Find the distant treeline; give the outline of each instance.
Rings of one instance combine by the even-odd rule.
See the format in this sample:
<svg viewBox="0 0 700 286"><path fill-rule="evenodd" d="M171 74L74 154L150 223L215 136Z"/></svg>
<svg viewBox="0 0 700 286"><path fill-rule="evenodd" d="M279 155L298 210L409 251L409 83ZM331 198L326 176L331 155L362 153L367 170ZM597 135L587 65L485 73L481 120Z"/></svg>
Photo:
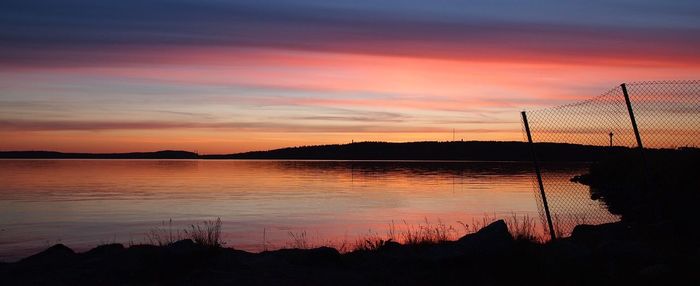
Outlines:
<svg viewBox="0 0 700 286"><path fill-rule="evenodd" d="M459 141L437 142L425 142L392 143L382 142L365 142L344 144L292 147L266 151L257 151L226 155L206 155L201 157L211 159L324 159L347 160L478 160L501 161L528 161L532 159L529 145L523 142L479 141ZM538 153L542 152L541 160L584 161L590 160L592 156L604 147L554 143L541 143L537 145Z"/></svg>
<svg viewBox="0 0 700 286"><path fill-rule="evenodd" d="M164 150L166 151L148 152L116 153L67 153L48 151L8 151L0 152L0 158L11 159L199 159L199 157L196 153L184 151L180 151Z"/></svg>
<svg viewBox="0 0 700 286"><path fill-rule="evenodd" d="M0 152L0 158L91 159L310 159L333 160L478 160L501 161L531 161L530 145L522 142L477 141L453 141L449 142L411 142L407 143L363 142L356 143L292 147L272 150L219 155L199 155L193 152L179 151L138 152L134 153L67 153L44 151L16 151ZM538 143L536 146L539 159L545 161L590 161L601 151L610 147L591 146L555 143ZM620 147L615 147L615 149L627 149Z"/></svg>
<svg viewBox="0 0 700 286"><path fill-rule="evenodd" d="M43 151L16 151L0 152L0 158L92 159L298 159L321 160L473 160L496 161L528 161L532 159L529 145L523 142L481 141L451 141L447 142L410 142L406 143L366 142L343 144L292 147L265 151L259 151L219 155L200 155L192 152L180 151L169 151L101 154L87 153L67 153ZM539 159L543 161L586 161L595 160L595 156L610 147L593 146L557 143L538 143L536 146ZM628 149L623 147L613 147L617 150Z"/></svg>

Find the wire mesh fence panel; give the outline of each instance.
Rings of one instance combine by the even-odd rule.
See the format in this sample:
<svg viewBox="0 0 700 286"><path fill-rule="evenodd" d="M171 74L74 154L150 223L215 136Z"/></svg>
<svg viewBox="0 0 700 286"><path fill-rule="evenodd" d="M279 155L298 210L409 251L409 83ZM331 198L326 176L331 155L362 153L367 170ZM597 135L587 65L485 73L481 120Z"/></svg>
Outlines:
<svg viewBox="0 0 700 286"><path fill-rule="evenodd" d="M700 81L664 81L631 83L626 85L630 97L642 140L645 148L665 148L700 147Z"/></svg>
<svg viewBox="0 0 700 286"><path fill-rule="evenodd" d="M619 220L619 216L610 212L607 205L597 197L590 187L578 181L573 177L587 173L591 164L604 160L614 165L606 167L614 169L628 169L634 172L643 172L637 157L644 157L639 150L629 110L622 87L618 86L599 96L581 102L545 109L526 112L534 147L534 153L539 162L542 180L552 218L555 233L559 236L568 235L577 224L598 224ZM694 147L700 144L700 81L667 81L665 82L643 82L626 85L629 96L642 139L646 148L663 148ZM533 186L544 227L547 225L538 182L535 176ZM622 153L633 155L635 160L607 160ZM563 143L572 145L558 145L545 143ZM568 180L561 176L569 176L572 180Z"/></svg>

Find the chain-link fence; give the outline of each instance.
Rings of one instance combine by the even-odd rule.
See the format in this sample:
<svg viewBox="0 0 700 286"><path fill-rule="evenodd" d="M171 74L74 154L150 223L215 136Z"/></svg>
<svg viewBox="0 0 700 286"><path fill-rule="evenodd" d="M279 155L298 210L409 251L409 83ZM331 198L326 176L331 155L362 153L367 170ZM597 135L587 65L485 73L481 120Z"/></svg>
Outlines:
<svg viewBox="0 0 700 286"><path fill-rule="evenodd" d="M686 81L669 81L641 82L620 85L599 96L581 102L540 110L522 112L525 133L532 141L533 159L538 173L534 180L534 186L543 225L558 236L568 235L578 223L597 224L619 220L619 216L609 211L610 205L598 200L595 192L579 178L557 178L557 176L568 176L573 173L586 174L594 162L607 161L609 170L623 170L639 174L636 180L648 180L649 163L644 154L660 150L696 148L700 145L700 80ZM568 157L555 152L556 148L548 148L552 145L543 143L576 144L568 148L586 148L585 158L579 158L578 163L561 162ZM620 158L621 154L625 154L625 160L608 160L612 157ZM552 172L567 167L573 172ZM552 224L548 223L547 207L550 214ZM640 181L639 186L645 185Z"/></svg>

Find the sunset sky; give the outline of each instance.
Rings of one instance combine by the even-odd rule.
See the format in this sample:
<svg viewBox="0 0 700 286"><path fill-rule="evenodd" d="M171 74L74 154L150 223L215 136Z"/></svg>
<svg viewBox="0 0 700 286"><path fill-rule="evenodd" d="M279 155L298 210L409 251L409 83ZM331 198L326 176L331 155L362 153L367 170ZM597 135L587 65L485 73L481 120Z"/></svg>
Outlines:
<svg viewBox="0 0 700 286"><path fill-rule="evenodd" d="M647 80L696 79L700 77L700 1L418 1L245 0L241 1L209 0L129 0L111 1L77 0L61 1L3 0L0 6L0 150L50 150L74 152L117 152L174 149L213 153L228 153L291 146L372 140L383 141L452 140L452 129L460 140L522 140L519 111L568 103L598 95L623 82Z"/></svg>

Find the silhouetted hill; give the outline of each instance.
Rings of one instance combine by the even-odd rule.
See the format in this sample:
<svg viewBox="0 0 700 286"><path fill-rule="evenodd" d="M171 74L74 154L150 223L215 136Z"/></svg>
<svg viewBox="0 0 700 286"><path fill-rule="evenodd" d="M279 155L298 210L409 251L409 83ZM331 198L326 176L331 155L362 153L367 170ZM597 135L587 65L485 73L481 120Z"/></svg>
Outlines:
<svg viewBox="0 0 700 286"><path fill-rule="evenodd" d="M323 159L346 160L473 160L496 161L527 161L531 160L530 148L527 143L511 141L459 141L441 142L427 141L423 142L391 143L385 142L362 142L358 143L293 147L264 151L258 151L224 155L202 155L201 158L212 159ZM537 143L538 153L547 154L539 159L550 161L584 161L593 160L595 155L599 153L600 149L609 147L590 146L558 143Z"/></svg>
<svg viewBox="0 0 700 286"><path fill-rule="evenodd" d="M47 151L10 151L0 152L0 158L12 158L35 159L199 159L198 155L195 153L184 151L163 150L165 151L147 152L117 153L67 153Z"/></svg>
<svg viewBox="0 0 700 286"><path fill-rule="evenodd" d="M427 141L423 142L391 143L385 142L361 142L357 143L291 147L271 150L219 155L199 155L195 153L183 151L169 151L100 154L88 153L67 153L44 151L12 151L0 152L0 158L59 159L272 159L327 160L469 160L492 161L527 161L531 160L530 148L527 143L511 141L469 141L435 142ZM607 147L554 143L538 143L536 147L541 161L591 161L601 154L600 150ZM623 147L613 147L617 150L627 150Z"/></svg>

